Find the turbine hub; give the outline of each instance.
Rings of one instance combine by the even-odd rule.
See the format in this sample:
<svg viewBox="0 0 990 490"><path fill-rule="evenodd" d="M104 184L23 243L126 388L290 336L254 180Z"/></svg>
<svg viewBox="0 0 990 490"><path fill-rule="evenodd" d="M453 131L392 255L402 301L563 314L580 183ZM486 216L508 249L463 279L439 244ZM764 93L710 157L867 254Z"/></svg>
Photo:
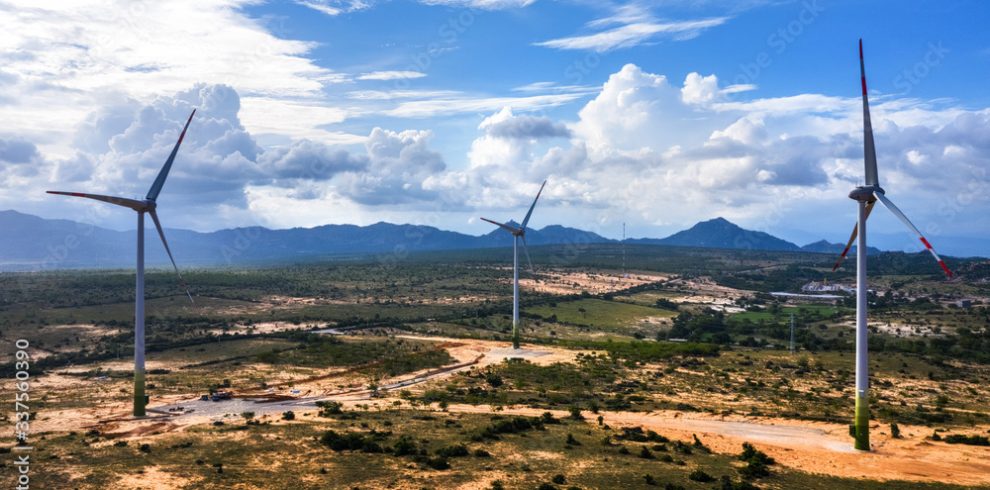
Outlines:
<svg viewBox="0 0 990 490"><path fill-rule="evenodd" d="M868 186L859 186L849 193L849 197L854 200L867 203L875 202L877 200L874 194L877 192L884 193L883 189L876 185L870 185Z"/></svg>

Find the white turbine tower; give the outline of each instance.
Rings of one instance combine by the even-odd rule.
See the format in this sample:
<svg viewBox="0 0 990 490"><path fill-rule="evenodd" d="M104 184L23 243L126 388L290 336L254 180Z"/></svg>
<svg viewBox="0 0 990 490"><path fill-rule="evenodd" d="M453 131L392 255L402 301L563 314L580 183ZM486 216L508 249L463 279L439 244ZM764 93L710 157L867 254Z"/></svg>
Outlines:
<svg viewBox="0 0 990 490"><path fill-rule="evenodd" d="M156 199L161 191L189 125L195 113L195 108L190 115L172 151L145 198L141 200L101 195L71 192L47 191L51 194L88 198L132 209L137 212L137 246L135 316L135 334L134 401L133 414L138 417L144 416L147 399L145 395L145 325L144 302L144 217L146 212L151 216L161 240L181 283L182 279L171 252L156 212ZM192 302L192 297L186 289L187 295Z"/></svg>
<svg viewBox="0 0 990 490"><path fill-rule="evenodd" d="M833 267L833 271L840 267L855 240L857 244L856 323L856 373L855 377L856 389L854 427L855 425L855 448L861 450L869 450L869 398L867 303L868 294L867 273L867 257L866 222L877 199L913 232L935 259L948 277L952 278L952 273L927 240L896 205L886 197L884 189L879 186L876 153L869 109L862 43L861 38L859 42L864 129L864 152L866 185L858 187L849 194L850 198L858 202L858 221L844 250Z"/></svg>
<svg viewBox="0 0 990 490"><path fill-rule="evenodd" d="M519 349L520 340L519 337L519 293L518 270L518 245L519 239L522 239L524 252L526 256L530 271L533 271L532 263L528 251L525 238L526 227L541 193L546 184L545 180L540 188L537 195L519 227L515 227L507 224L501 223L482 217L481 219L496 225L513 235L513 306L512 339L514 349Z"/></svg>

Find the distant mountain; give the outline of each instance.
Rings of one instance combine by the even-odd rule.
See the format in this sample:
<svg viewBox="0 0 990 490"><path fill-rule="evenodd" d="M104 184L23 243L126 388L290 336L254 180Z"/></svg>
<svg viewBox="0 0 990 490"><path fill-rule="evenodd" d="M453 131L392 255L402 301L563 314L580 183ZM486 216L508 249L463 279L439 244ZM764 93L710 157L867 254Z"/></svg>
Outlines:
<svg viewBox="0 0 990 490"><path fill-rule="evenodd" d="M276 230L260 227L235 228L206 233L172 229L166 231L178 261L184 266L217 266L392 254L401 255L409 252L504 247L511 246L512 238L510 234L496 228L484 235L474 236L427 226L379 222L368 226L334 225ZM135 255L135 231L116 231L66 220L50 220L13 211L0 211L0 270L41 270L65 268L99 268L132 267ZM628 243L650 244L672 246L830 253L839 254L844 246L822 240L801 247L763 232L744 229L722 218L715 218L664 238L627 239ZM527 245L616 243L593 232L551 224L539 230L527 230ZM149 266L168 266L167 257L152 228L146 232L147 262ZM881 252L871 246L870 253Z"/></svg>
<svg viewBox="0 0 990 490"><path fill-rule="evenodd" d="M800 247L795 244L762 232L744 229L720 217L708 221L700 222L688 229L661 239L643 239L629 240L634 243L654 244L693 247L698 247L784 251L801 251Z"/></svg>
<svg viewBox="0 0 990 490"><path fill-rule="evenodd" d="M408 252L498 247L511 245L512 235L496 229L486 235L474 236L425 226L379 222L368 226L335 225L277 230L260 227L226 229L208 233L170 229L166 233L178 261L186 266L227 265L346 256L362 256L384 254L403 254ZM49 220L13 211L0 211L0 270L32 270L62 268L130 267L135 259L135 236L133 231L121 232L65 220ZM530 246L552 244L583 243L605 243L611 240L591 232L555 225L527 230L527 242ZM146 231L146 261L149 266L168 266L168 259L152 228Z"/></svg>
<svg viewBox="0 0 990 490"><path fill-rule="evenodd" d="M840 243L831 243L825 240L819 240L819 241L807 244L801 247L801 250L807 252L820 253L841 254L845 246ZM868 246L867 249L868 255L882 253L878 248ZM854 253L856 249L855 243L850 250L850 254Z"/></svg>

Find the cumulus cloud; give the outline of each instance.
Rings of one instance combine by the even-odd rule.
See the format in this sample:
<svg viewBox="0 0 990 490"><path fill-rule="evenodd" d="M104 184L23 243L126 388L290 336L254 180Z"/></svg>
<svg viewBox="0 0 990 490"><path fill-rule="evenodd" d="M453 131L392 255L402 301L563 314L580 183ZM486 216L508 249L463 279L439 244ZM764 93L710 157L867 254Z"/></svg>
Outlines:
<svg viewBox="0 0 990 490"><path fill-rule="evenodd" d="M527 115L515 116L510 107L505 107L497 113L488 117L479 125L479 129L494 137L514 139L535 139L561 137L568 137L571 133L565 125L545 117Z"/></svg>
<svg viewBox="0 0 990 490"><path fill-rule="evenodd" d="M22 164L30 162L39 156L36 146L31 142L21 139L6 139L0 138L0 161L15 164Z"/></svg>
<svg viewBox="0 0 990 490"><path fill-rule="evenodd" d="M193 108L198 108L160 200L171 216L170 226L204 227L229 226L239 223L216 223L214 218L223 215L247 219L246 212L253 207L251 189L268 188L280 189L299 202L337 195L361 205L412 203L433 197L421 184L430 175L442 172L447 168L440 154L429 147L430 131L392 131L376 128L363 137L365 152L354 152L351 147L302 138L283 145L261 147L240 121L241 104L238 92L229 86L200 84L172 95L158 97L147 103L124 98L87 116L75 135L78 150L68 158L45 158L31 142L19 139L0 139L0 183L1 187L41 189L68 186L65 190L78 190L124 196L143 196L177 140L178 134ZM5 193L0 196L0 208L17 205L20 199ZM125 224L124 217L107 214L102 207L93 215Z"/></svg>
<svg viewBox="0 0 990 490"><path fill-rule="evenodd" d="M832 225L847 234L847 191L863 180L860 99L811 94L759 99L738 98L752 87L722 87L715 75L689 74L680 86L673 86L667 78L630 64L610 76L595 97L579 111L577 120L565 123L571 135L565 144L499 137L493 130L520 118L507 108L484 118L469 152L469 167L430 177L426 186L448 199L459 199L469 208L510 210L525 205L533 183L550 177L545 205L590 227L587 214L594 214L596 222L633 221L645 226L680 228L719 215L752 227L772 231L782 222L817 223L809 232L819 236ZM990 186L986 174L990 110L971 111L900 99L885 99L874 104L874 125L883 159L881 179L900 194L910 194L917 202L935 202L951 210L954 221L984 222L986 218L964 218L960 203L980 203L985 207ZM913 216L923 223L939 219L935 210L915 207ZM823 216L822 207L833 207L835 212Z"/></svg>
<svg viewBox="0 0 990 490"><path fill-rule="evenodd" d="M365 144L368 162L367 171L359 173L351 173L341 176L339 192L359 203L373 205L407 203L412 201L430 199L435 195L423 187L423 182L430 176L442 172L446 167L442 157L439 153L429 148L428 143L433 134L429 131L408 130L399 132L375 128L369 136Z"/></svg>
<svg viewBox="0 0 990 490"><path fill-rule="evenodd" d="M154 2L94 1L38 3L17 0L0 5L0 23L6 33L0 41L0 61L4 71L0 79L7 99L0 107L0 134L11 131L29 138L48 154L70 158L75 149L71 135L88 120L93 108L120 104L122 99L132 99L147 103L162 94L175 93L197 82L228 85L252 97L244 103L249 110L256 100L292 100L298 105L315 105L325 86L343 81L343 75L313 63L307 56L315 43L281 38L271 33L244 11L254 0ZM104 139L94 134L95 145ZM259 120L251 117L249 125Z"/></svg>

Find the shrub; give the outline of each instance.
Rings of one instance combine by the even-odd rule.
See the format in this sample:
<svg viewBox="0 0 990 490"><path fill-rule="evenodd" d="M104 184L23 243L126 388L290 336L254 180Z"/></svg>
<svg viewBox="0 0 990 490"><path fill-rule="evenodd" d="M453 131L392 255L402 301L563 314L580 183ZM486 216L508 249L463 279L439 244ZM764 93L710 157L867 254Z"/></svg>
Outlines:
<svg viewBox="0 0 990 490"><path fill-rule="evenodd" d="M393 447L393 454L396 456L405 456L418 454L418 450L417 445L411 437L407 435L402 435Z"/></svg>
<svg viewBox="0 0 990 490"><path fill-rule="evenodd" d="M424 464L428 467L437 470L445 470L450 468L449 462L447 458L440 456L425 459Z"/></svg>
<svg viewBox="0 0 990 490"><path fill-rule="evenodd" d="M657 485L657 481L656 480L652 475L648 474L644 475L644 481L646 485L653 486Z"/></svg>
<svg viewBox="0 0 990 490"><path fill-rule="evenodd" d="M568 433L566 441L566 445L579 446L582 444L570 433Z"/></svg>
<svg viewBox="0 0 990 490"><path fill-rule="evenodd" d="M700 469L696 469L689 474L689 479L703 483L713 482L715 478L704 471Z"/></svg>
<svg viewBox="0 0 990 490"><path fill-rule="evenodd" d="M980 446L990 446L990 439L985 436L973 435L951 434L944 437L944 442L951 444L962 444Z"/></svg>
<svg viewBox="0 0 990 490"><path fill-rule="evenodd" d="M645 446L643 446L640 452L639 457L645 459L654 459L654 456L652 452Z"/></svg>
<svg viewBox="0 0 990 490"><path fill-rule="evenodd" d="M459 444L441 448L436 451L436 454L445 458L461 457L465 457L470 454L467 448L463 444Z"/></svg>
<svg viewBox="0 0 990 490"><path fill-rule="evenodd" d="M333 415L338 415L343 413L342 406L341 402L331 401L320 401L316 402L316 406L320 408L319 417L329 417Z"/></svg>
<svg viewBox="0 0 990 490"><path fill-rule="evenodd" d="M282 419L285 420L290 421L295 419L295 415L293 411L287 411L282 414Z"/></svg>
<svg viewBox="0 0 990 490"><path fill-rule="evenodd" d="M891 434L892 438L899 439L901 436L898 424L896 423L891 423L890 426Z"/></svg>
<svg viewBox="0 0 990 490"><path fill-rule="evenodd" d="M571 406L569 410L570 414L570 418L574 420L584 420L584 416L581 413L581 411L579 407L575 406Z"/></svg>
<svg viewBox="0 0 990 490"><path fill-rule="evenodd" d="M711 452L709 448L703 444L701 440L694 434L692 434L693 440L693 447L698 449L704 452L709 453Z"/></svg>
<svg viewBox="0 0 990 490"><path fill-rule="evenodd" d="M740 461L752 462L754 461L762 463L765 465L771 465L775 463L774 459L747 442L743 442L743 451L739 456Z"/></svg>
<svg viewBox="0 0 990 490"><path fill-rule="evenodd" d="M479 448L473 452L473 453L475 457L483 458L487 458L491 457L491 454L487 451L483 449Z"/></svg>
<svg viewBox="0 0 990 490"><path fill-rule="evenodd" d="M739 469L739 471L743 478L750 479L754 479L769 476L770 474L769 468L766 464L756 460L750 460L747 465Z"/></svg>
<svg viewBox="0 0 990 490"><path fill-rule="evenodd" d="M551 480L552 483L558 484L562 484L566 483L566 479L565 475L561 474L555 474Z"/></svg>

